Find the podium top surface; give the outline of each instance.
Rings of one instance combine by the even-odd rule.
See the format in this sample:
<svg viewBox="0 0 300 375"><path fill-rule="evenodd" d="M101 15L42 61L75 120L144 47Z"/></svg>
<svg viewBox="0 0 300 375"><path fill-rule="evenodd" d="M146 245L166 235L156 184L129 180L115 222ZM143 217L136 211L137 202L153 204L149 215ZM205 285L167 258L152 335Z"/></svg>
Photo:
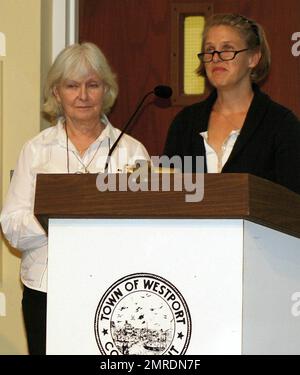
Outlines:
<svg viewBox="0 0 300 375"><path fill-rule="evenodd" d="M47 232L49 218L151 218L155 219L168 218L231 219L245 219L300 238L300 196L284 187L258 177L246 174L223 173L225 174L204 174L204 197L202 201L193 203L185 200L187 191L112 191L100 192L96 185L97 174L41 174L37 175L35 203L34 214Z"/></svg>

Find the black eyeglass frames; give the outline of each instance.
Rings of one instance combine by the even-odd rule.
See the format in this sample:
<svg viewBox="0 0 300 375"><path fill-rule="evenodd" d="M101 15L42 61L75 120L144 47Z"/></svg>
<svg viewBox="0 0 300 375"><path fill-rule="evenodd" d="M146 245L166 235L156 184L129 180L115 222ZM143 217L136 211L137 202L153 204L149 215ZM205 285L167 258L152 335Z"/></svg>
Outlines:
<svg viewBox="0 0 300 375"><path fill-rule="evenodd" d="M215 50L211 52L206 52L200 53L197 55L200 61L204 63L207 63L212 61L215 54L217 54L220 59L220 60L225 61L233 60L239 52L240 53L249 50L249 48L245 48L245 49L238 50L236 51L232 50L228 50L220 51Z"/></svg>

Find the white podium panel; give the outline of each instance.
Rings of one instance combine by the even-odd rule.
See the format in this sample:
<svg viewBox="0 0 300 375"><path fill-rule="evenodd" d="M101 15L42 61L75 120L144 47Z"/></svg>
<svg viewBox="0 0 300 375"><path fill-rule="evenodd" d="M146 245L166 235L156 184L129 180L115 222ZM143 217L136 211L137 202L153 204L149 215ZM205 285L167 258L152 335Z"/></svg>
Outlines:
<svg viewBox="0 0 300 375"><path fill-rule="evenodd" d="M48 296L47 315L47 354L141 354L145 355L166 354L239 354L300 352L300 336L299 321L291 313L291 294L300 288L300 240L243 220L142 219L106 219L84 220L56 219L49 222Z"/></svg>
<svg viewBox="0 0 300 375"><path fill-rule="evenodd" d="M241 353L243 244L243 220L106 220L96 220L51 220L49 227L47 346L47 354L101 354L101 345L103 345L102 354L115 354L124 351L128 354L177 354L186 350L186 354L234 354ZM132 284L136 278L140 285L148 281L148 288L141 285L130 291L121 286L117 296L118 286L110 295L118 301L110 304L104 311L109 321L103 319L109 326L100 326L97 340L94 327L97 309L100 301L108 290L120 279L133 274L149 274L162 278L172 284L174 288L165 285L158 280L159 285L149 287L152 279L132 277ZM172 306L173 299L167 299L174 294L175 287L187 305L184 310L182 301ZM143 291L151 293L153 305L143 303L148 294L143 295ZM130 335L134 336L124 350L122 342ZM187 324L178 323L182 314ZM113 330L120 334L119 338L111 336ZM190 327L186 319L190 314ZM159 293L162 286L166 293ZM137 297L132 299L129 294ZM167 296L168 289L172 289Z"/></svg>
<svg viewBox="0 0 300 375"><path fill-rule="evenodd" d="M243 354L300 354L300 301L293 300L293 295L300 291L300 239L279 232L250 222L245 221L244 244L244 266L243 309ZM298 305L298 314L293 313L293 308Z"/></svg>

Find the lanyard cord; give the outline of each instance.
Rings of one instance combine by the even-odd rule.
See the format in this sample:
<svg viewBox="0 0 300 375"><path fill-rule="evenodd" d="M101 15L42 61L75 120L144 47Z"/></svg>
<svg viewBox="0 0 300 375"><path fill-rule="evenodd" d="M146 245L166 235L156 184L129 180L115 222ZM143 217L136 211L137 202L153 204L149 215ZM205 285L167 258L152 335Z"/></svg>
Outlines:
<svg viewBox="0 0 300 375"><path fill-rule="evenodd" d="M91 164L95 157L103 141L101 141L98 146L96 150L91 159L87 165L84 164L81 159L77 156L75 152L73 150L72 152L77 159L82 165L84 168L85 173L90 173L88 169L89 165ZM66 124L65 126L66 140L67 158L67 170L68 174L70 173L69 164L69 145L68 147L69 140L67 128Z"/></svg>

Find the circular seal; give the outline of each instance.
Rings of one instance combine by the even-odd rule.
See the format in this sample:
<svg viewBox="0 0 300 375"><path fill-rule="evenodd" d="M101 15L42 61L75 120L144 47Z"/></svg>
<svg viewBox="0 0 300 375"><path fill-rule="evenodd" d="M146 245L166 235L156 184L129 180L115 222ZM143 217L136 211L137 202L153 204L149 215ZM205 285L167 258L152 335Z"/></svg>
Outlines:
<svg viewBox="0 0 300 375"><path fill-rule="evenodd" d="M179 355L185 353L189 345L191 333L191 320L188 307L183 297L176 287L167 280L157 275L146 273L135 273L124 277L115 282L103 295L98 305L95 316L94 327L97 344L102 355L161 355L166 354Z"/></svg>

